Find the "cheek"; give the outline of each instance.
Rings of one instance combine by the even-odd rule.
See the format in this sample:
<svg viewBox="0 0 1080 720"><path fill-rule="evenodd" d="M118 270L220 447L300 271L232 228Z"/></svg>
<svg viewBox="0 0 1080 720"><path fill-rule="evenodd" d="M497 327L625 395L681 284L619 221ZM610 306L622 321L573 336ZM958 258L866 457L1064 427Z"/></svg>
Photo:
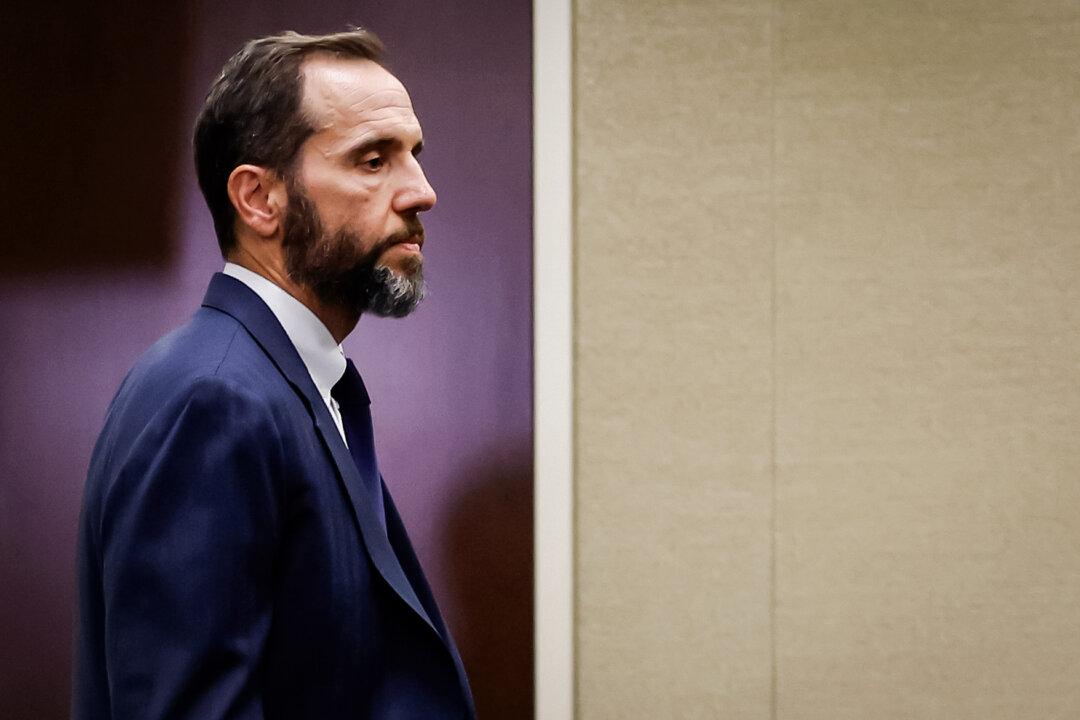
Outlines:
<svg viewBox="0 0 1080 720"><path fill-rule="evenodd" d="M339 186L327 195L328 205L332 206L332 214L338 219L344 221L353 221L362 217L366 219L375 215L380 204L383 193L383 188L373 181L361 178Z"/></svg>
<svg viewBox="0 0 1080 720"><path fill-rule="evenodd" d="M337 209L339 213L338 220L342 227L349 227L353 232L361 234L365 239L381 238L387 232L387 222L389 203L383 199L381 193L360 193L344 197Z"/></svg>

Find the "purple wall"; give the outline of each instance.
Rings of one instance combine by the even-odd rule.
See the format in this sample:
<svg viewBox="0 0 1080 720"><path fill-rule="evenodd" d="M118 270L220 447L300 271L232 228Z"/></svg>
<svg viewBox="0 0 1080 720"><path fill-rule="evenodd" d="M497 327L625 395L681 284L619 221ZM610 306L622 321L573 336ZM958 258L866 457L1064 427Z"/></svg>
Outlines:
<svg viewBox="0 0 1080 720"><path fill-rule="evenodd" d="M532 717L531 236L531 11L529 2L319 2L291 8L260 2L201 3L192 7L185 87L176 89L176 111L184 115L179 142L187 159L188 131L210 80L244 39L284 29L323 33L356 22L377 31L388 46L390 66L408 87L425 131L424 165L439 196L438 207L426 216L429 299L411 318L399 321L364 318L346 344L371 389L380 461L468 667L482 717ZM210 274L222 266L190 162L183 162L178 183L162 182L162 201L175 208L178 241L164 267L78 269L12 276L0 280L0 337L4 347L0 389L0 711L5 717L60 718L68 714L75 525L87 461L109 400L133 360L160 335L186 320L196 307ZM123 216L140 210L116 203L117 233L123 233Z"/></svg>

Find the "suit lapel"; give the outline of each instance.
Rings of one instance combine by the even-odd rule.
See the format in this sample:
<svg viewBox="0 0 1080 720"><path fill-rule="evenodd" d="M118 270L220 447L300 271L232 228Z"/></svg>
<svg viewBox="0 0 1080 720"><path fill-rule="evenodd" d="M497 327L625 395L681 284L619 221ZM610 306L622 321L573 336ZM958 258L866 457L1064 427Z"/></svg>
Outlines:
<svg viewBox="0 0 1080 720"><path fill-rule="evenodd" d="M213 277L202 305L225 312L242 324L267 354L296 392L303 398L317 430L329 452L348 495L364 543L373 563L381 576L414 611L443 639L443 634L435 624L407 578L381 525L369 504L364 501L363 483L354 461L299 355L275 316L255 292L238 280L217 272Z"/></svg>
<svg viewBox="0 0 1080 720"><path fill-rule="evenodd" d="M451 635L443 620L402 521L390 494L384 483L382 485L387 524L388 536L404 571L411 585L419 596L435 627L442 637L449 651L458 676L459 683L470 708L470 718L476 715L474 702L462 660Z"/></svg>

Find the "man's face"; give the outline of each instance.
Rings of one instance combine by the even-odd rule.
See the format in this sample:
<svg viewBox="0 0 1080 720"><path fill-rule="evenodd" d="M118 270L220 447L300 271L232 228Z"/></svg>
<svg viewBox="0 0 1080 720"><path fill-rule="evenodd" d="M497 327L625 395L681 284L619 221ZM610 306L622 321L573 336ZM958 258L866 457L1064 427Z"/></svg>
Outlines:
<svg viewBox="0 0 1080 720"><path fill-rule="evenodd" d="M316 130L302 146L287 180L288 201L284 242L288 270L293 280L311 288L323 301L361 312L399 316L409 313L423 296L422 255L424 232L417 214L434 206L436 197L417 160L423 134L403 85L374 61L315 56L304 62L304 109Z"/></svg>

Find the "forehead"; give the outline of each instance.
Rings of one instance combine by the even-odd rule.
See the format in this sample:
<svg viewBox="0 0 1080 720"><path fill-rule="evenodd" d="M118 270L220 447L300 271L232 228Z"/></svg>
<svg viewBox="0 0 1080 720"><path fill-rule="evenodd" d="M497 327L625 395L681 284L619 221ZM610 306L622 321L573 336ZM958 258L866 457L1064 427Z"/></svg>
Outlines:
<svg viewBox="0 0 1080 720"><path fill-rule="evenodd" d="M420 128L407 91L399 80L383 67L370 60L354 58L340 58L323 54L317 54L305 60L301 68L304 78L303 108L314 125L316 134L354 136L365 132L419 134Z"/></svg>

